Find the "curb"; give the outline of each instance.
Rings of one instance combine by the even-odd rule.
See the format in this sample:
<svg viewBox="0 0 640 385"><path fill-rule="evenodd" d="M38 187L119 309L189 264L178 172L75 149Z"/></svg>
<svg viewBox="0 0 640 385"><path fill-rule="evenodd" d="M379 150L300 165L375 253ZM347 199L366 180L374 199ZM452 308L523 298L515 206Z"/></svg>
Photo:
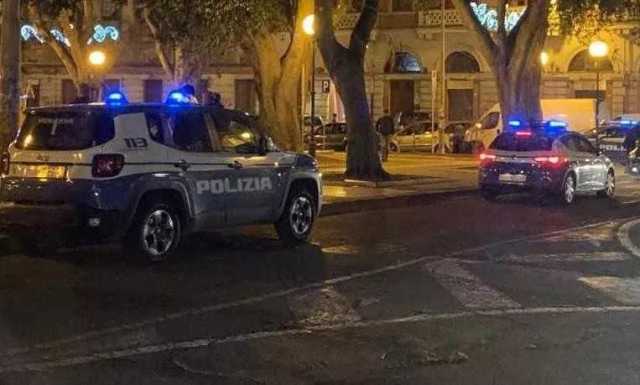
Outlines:
<svg viewBox="0 0 640 385"><path fill-rule="evenodd" d="M375 198L371 199L341 201L324 204L322 210L321 217L332 216L367 211L380 210L392 208L399 208L426 205L438 201L450 198L475 195L478 191L477 188L469 188L446 191L421 192L399 196Z"/></svg>

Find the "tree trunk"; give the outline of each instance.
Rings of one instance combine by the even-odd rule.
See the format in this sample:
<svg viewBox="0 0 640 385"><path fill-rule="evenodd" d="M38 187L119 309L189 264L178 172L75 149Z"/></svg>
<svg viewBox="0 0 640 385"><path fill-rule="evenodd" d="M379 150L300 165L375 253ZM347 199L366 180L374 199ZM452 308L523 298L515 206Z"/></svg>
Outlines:
<svg viewBox="0 0 640 385"><path fill-rule="evenodd" d="M348 139L346 177L358 179L371 180L386 179L388 176L382 167L379 155L378 137L373 127L366 93L364 71L362 65L347 54L339 63L331 75L336 85L336 89L344 103L346 121L348 128Z"/></svg>
<svg viewBox="0 0 640 385"><path fill-rule="evenodd" d="M277 36L270 34L264 34L253 37L252 41L255 60L253 64L257 91L260 104L260 119L278 145L282 149L299 151L303 149L300 135L299 94L300 76L294 71L284 71L283 60L278 53L278 45Z"/></svg>
<svg viewBox="0 0 640 385"><path fill-rule="evenodd" d="M1 41L0 72L2 87L1 85L0 104L0 153L5 151L11 139L17 131L19 102L20 52L19 15L20 4L19 0L4 0L2 6L2 26Z"/></svg>
<svg viewBox="0 0 640 385"><path fill-rule="evenodd" d="M344 104L348 130L348 146L346 176L350 178L366 180L383 180L389 177L382 167L378 151L378 139L371 119L368 100L366 93L364 71L364 56L371 32L375 25L379 5L378 0L365 0L362 11L352 32L348 48L337 42L333 28L333 9L334 5L332 0L316 0L316 8L319 48L330 75Z"/></svg>

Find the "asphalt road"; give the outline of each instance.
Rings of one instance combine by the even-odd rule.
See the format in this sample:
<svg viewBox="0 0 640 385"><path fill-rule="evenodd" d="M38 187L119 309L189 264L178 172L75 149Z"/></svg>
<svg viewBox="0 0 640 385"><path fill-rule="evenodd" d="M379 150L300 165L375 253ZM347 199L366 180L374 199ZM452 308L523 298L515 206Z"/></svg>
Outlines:
<svg viewBox="0 0 640 385"><path fill-rule="evenodd" d="M427 205L320 218L311 244L288 250L279 244L271 227L257 227L191 237L176 260L149 268L131 263L117 246L66 250L42 260L19 255L0 256L0 384L489 384L637 384L640 379L640 333L640 251L633 240L640 240L640 226L633 221L640 213L632 184L615 203L586 196L567 209L553 204L539 205L523 195L488 204L475 195L435 201Z"/></svg>

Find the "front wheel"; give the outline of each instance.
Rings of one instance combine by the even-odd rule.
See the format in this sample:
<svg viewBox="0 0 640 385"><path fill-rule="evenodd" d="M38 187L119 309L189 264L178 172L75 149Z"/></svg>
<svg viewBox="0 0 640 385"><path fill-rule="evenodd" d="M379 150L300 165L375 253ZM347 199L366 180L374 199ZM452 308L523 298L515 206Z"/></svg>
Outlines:
<svg viewBox="0 0 640 385"><path fill-rule="evenodd" d="M562 204L569 205L573 203L575 199L576 181L574 174L570 172L566 177L563 183L561 190L560 198Z"/></svg>
<svg viewBox="0 0 640 385"><path fill-rule="evenodd" d="M287 203L281 218L275 225L275 227L280 239L287 244L297 244L307 242L310 237L317 212L315 200L310 192L303 188L293 189L287 200Z"/></svg>
<svg viewBox="0 0 640 385"><path fill-rule="evenodd" d="M597 196L600 198L607 198L611 199L614 198L615 194L615 187L616 183L615 179L615 175L613 171L609 171L607 176L607 180L606 187L604 190L598 191Z"/></svg>
<svg viewBox="0 0 640 385"><path fill-rule="evenodd" d="M126 244L133 249L136 254L148 262L156 263L166 260L177 248L180 242L182 234L182 224L177 210L170 203L160 200L152 200L143 204L139 210L130 229L126 240Z"/></svg>

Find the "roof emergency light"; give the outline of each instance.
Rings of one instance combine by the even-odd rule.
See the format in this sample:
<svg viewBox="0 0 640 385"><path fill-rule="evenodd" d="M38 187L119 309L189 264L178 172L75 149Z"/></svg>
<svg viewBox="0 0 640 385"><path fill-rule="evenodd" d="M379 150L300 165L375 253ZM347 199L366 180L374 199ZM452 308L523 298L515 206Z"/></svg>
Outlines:
<svg viewBox="0 0 640 385"><path fill-rule="evenodd" d="M197 104L197 99L193 95L186 93L181 89L177 89L170 92L167 97L166 104L173 106L186 105L193 104Z"/></svg>
<svg viewBox="0 0 640 385"><path fill-rule="evenodd" d="M111 106L121 106L127 104L128 104L128 102L125 96L122 92L118 91L114 91L109 93L105 96L105 104Z"/></svg>
<svg viewBox="0 0 640 385"><path fill-rule="evenodd" d="M516 128L518 128L522 126L522 122L518 120L509 120L508 123L509 127Z"/></svg>

